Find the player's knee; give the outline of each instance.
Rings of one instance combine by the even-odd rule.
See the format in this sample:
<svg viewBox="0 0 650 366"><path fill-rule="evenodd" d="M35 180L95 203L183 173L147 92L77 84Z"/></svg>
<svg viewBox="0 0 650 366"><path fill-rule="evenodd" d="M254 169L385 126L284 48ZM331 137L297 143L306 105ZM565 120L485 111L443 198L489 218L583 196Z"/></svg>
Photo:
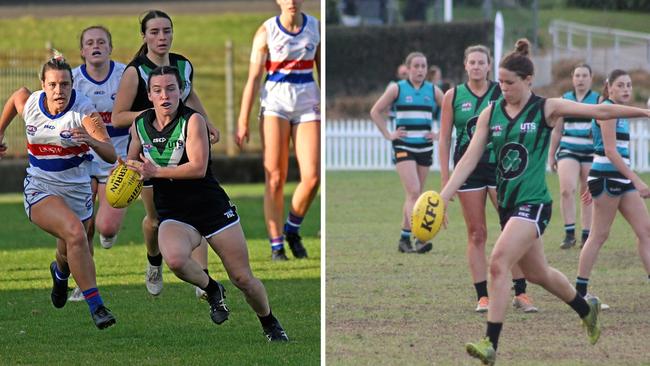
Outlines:
<svg viewBox="0 0 650 366"><path fill-rule="evenodd" d="M282 175L280 171L276 171L271 171L267 172L266 180L266 184L269 191L274 192L282 191L284 184L284 180Z"/></svg>
<svg viewBox="0 0 650 366"><path fill-rule="evenodd" d="M567 199L574 199L576 191L573 187L572 189L561 189L561 194L562 198Z"/></svg>
<svg viewBox="0 0 650 366"><path fill-rule="evenodd" d="M177 272L182 270L186 264L189 258L185 256L181 255L170 255L164 258L166 263L170 270L174 271L172 272Z"/></svg>
<svg viewBox="0 0 650 366"><path fill-rule="evenodd" d="M310 175L301 178L301 183L303 184L311 191L317 190L320 184L320 178L318 174L313 174L315 175Z"/></svg>
<svg viewBox="0 0 650 366"><path fill-rule="evenodd" d="M253 287L254 281L254 277L249 273L238 273L233 275L230 279L231 281L236 287L245 292L249 292Z"/></svg>
<svg viewBox="0 0 650 366"><path fill-rule="evenodd" d="M592 230L589 234L589 241L591 242L590 245L595 245L599 247L608 239L609 233L608 231L601 231Z"/></svg>
<svg viewBox="0 0 650 366"><path fill-rule="evenodd" d="M473 226L469 228L468 233L469 241L471 245L478 247L484 247L487 239L487 231L484 226L480 225L481 226Z"/></svg>
<svg viewBox="0 0 650 366"><path fill-rule="evenodd" d="M503 277L507 275L508 271L507 264L504 258L497 253L493 253L489 263L489 271L491 278L495 279Z"/></svg>

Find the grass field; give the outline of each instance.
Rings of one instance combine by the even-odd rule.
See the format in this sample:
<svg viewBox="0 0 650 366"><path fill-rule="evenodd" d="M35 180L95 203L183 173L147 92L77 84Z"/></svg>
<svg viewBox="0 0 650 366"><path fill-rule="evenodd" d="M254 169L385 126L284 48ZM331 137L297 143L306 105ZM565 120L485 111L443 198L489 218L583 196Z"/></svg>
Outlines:
<svg viewBox="0 0 650 366"><path fill-rule="evenodd" d="M117 243L111 250L104 250L96 243L95 252L99 288L106 303L116 316L117 325L99 332L92 322L86 304L70 302L62 309L55 309L50 302L51 280L48 267L54 256L54 240L28 221L25 217L21 194L0 196L0 361L0 365L90 365L209 365L318 365L320 361L320 239L316 236L320 226L320 206L318 197L304 222L302 232L310 259L275 263L270 261L270 252L263 223L262 208L263 185L252 185L226 185L225 189L237 204L247 238L253 273L265 283L273 310L285 328L292 341L288 344L269 344L263 336L259 322L239 291L229 281L215 252L210 252L209 268L213 277L224 282L231 314L230 320L218 327L210 321L208 304L195 298L193 286L179 280L165 267L163 293L157 297L149 296L144 285L145 251L140 229L143 212L142 204L138 202L130 207ZM294 188L293 184L287 187L289 193Z"/></svg>
<svg viewBox="0 0 650 366"><path fill-rule="evenodd" d="M476 298L465 256L466 242L465 228L458 201L449 206L449 227L435 238L433 250L427 254L399 254L396 247L400 227L403 192L396 172L327 172L327 276L326 301L327 337L326 352L328 365L476 365L480 363L466 355L463 347L466 342L477 340L485 335L485 316L474 312ZM499 345L498 365L649 365L647 338L650 327L647 305L650 301L650 284L636 252L634 236L626 222L619 216L592 274L590 289L613 308L603 313L603 331L599 344L590 347L578 318L570 308L538 286L530 285L528 291L540 309L540 313L528 315L509 309ZM578 249L563 251L558 247L563 235L563 225L557 202L551 222L544 236L546 259L574 282L577 269ZM498 233L497 214L490 208L488 218L488 245L491 250ZM559 200L557 177L549 175L547 180L555 200ZM426 188L439 190L439 174L430 174Z"/></svg>

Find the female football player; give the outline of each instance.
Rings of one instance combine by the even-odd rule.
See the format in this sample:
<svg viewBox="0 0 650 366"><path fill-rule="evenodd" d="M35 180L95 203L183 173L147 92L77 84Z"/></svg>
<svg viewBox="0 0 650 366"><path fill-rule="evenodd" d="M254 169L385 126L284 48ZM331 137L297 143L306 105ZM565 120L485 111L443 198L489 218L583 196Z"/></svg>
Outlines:
<svg viewBox="0 0 650 366"><path fill-rule="evenodd" d="M591 136L591 119L567 117L563 124L559 124L553 131L549 150L548 163L553 171L557 171L560 183L560 191L561 197L560 204L562 216L564 220L565 236L560 248L567 249L575 245L576 241L575 233L576 211L575 198L578 180L581 194L587 190L587 179L593 156L593 142ZM572 74L574 90L564 94L563 98L581 103L594 104L599 103L600 94L591 90L592 80L591 66L584 64L579 64L574 67ZM591 219L591 205L583 203L581 207L581 225L582 229L581 242L583 245L589 235Z"/></svg>
<svg viewBox="0 0 650 366"><path fill-rule="evenodd" d="M468 81L447 91L443 97L439 149L442 188L449 180L449 163L452 129L456 128L456 143L453 160L457 164L469 145L480 112L493 103L502 95L498 83L489 80L488 75L491 68L490 50L481 44L466 48L464 64L468 77ZM494 152L489 144L476 168L460 188L458 193L467 230L467 257L478 301L476 312L487 312L489 300L487 288L487 260L485 254L485 248L487 237L487 229L485 209L488 196L496 207L496 166ZM516 264L511 268L515 294L512 305L526 312L538 312L526 292L526 281L520 267Z"/></svg>
<svg viewBox="0 0 650 366"><path fill-rule="evenodd" d="M125 128L130 126L141 112L152 107L147 95L146 83L149 72L158 66L170 65L182 70L181 76L184 86L181 98L189 106L193 108L204 116L209 129L212 143L218 141L218 132L207 119L207 114L200 100L192 87L193 77L193 67L189 60L181 55L170 52L173 36L173 26L171 18L164 12L157 10L151 10L146 13L139 23L144 42L134 58L126 67L117 94L113 110L113 125L120 128ZM153 194L150 183L146 182L141 194L146 212L142 225L147 253L148 264L145 277L146 287L150 294L159 295L163 288L162 269L162 257L158 248L157 239L158 220L153 203ZM207 269L207 245L205 241L195 252L196 259ZM197 297L204 295L197 289Z"/></svg>
<svg viewBox="0 0 650 366"><path fill-rule="evenodd" d="M583 296L587 296L587 289L590 275L600 249L606 241L618 210L632 228L637 238L637 250L650 281L650 217L643 199L650 197L650 190L647 185L630 167L629 121L625 118L605 121L600 118L592 122L593 139L595 152L593 164L588 176L589 191L593 201L592 230L580 254L576 289ZM630 103L632 96L632 80L626 71L616 69L612 71L607 78L603 104L612 105L624 105Z"/></svg>
<svg viewBox="0 0 650 366"><path fill-rule="evenodd" d="M108 164L114 163L117 157L104 123L91 102L85 97L74 90L71 67L61 58L53 58L43 65L40 75L43 90L32 93L25 88L18 89L6 103L0 118L0 146L6 129L16 114L20 114L25 122L29 163L24 184L24 206L28 218L41 229L57 238L56 260L49 265L53 283L51 299L55 308L62 308L67 302L68 278L72 274L88 305L95 324L100 330L115 324L115 318L105 306L97 288L95 266L89 247L86 231L93 213L92 194L88 165L91 149ZM5 150L0 150L0 156L4 154Z"/></svg>
<svg viewBox="0 0 650 366"><path fill-rule="evenodd" d="M233 284L243 292L247 301L258 316L269 341L288 341L287 335L271 312L265 288L259 280L253 276L249 263L246 242L235 206L213 176L211 169L209 136L202 115L182 103L183 84L179 71L175 67L163 66L150 71L147 85L149 98L154 107L137 116L131 131L132 140L128 155L128 165L139 172L144 180L150 180L153 185L155 206L159 219L158 242L161 253L169 268L180 278L201 288L206 292L212 320L219 325L228 319L229 311L225 304L225 288L209 276L191 256L191 252L200 245L203 236L219 256ZM197 207L206 207L210 209L201 210Z"/></svg>
<svg viewBox="0 0 650 366"><path fill-rule="evenodd" d="M417 52L412 52L407 57L405 62L409 71L408 79L389 84L384 92L371 109L370 114L373 121L387 140L391 141L393 148L393 160L405 191L405 199L402 211L402 228L398 244L398 251L404 253L425 253L432 249L432 243L424 243L416 240L414 249L411 243L411 215L415 202L422 192L427 174L433 161L433 140L437 137L432 130L433 116L442 102L443 94L441 90L425 80L427 69L427 60L424 54ZM395 112L395 130L390 132L386 126L387 122L384 116L392 106Z"/></svg>
<svg viewBox="0 0 650 366"><path fill-rule="evenodd" d="M263 148L263 156L265 175L264 215L272 253L272 260L287 260L284 248L285 238L294 258L307 258L307 253L299 234L301 224L318 190L320 182L320 93L318 85L313 77L314 66L319 72L320 58L320 33L318 19L301 12L303 0L276 0L281 10L281 14L265 21L259 28L254 36L248 78L244 88L238 121L236 140L240 148L249 140L249 118L259 83L266 70L266 78L261 91L260 131ZM293 143L300 172L300 180L293 194L287 219L283 227L284 207L284 187L287 177L290 139Z"/></svg>
<svg viewBox="0 0 650 366"><path fill-rule="evenodd" d="M469 354L487 364L495 363L499 337L506 313L510 288L509 273L515 263L519 264L527 280L540 285L566 303L578 314L586 328L590 343L595 344L600 336L600 301L595 297L585 300L570 283L565 275L548 265L543 250L541 237L550 219L551 211L551 199L545 181L545 171L551 130L564 117L569 116L607 120L614 118L645 117L650 116L649 110L611 104L588 105L559 98L544 98L534 95L531 90L534 67L529 55L530 42L524 39L516 42L515 50L504 57L500 63L498 79L504 97L485 109L479 116L475 132L467 150L441 193L441 197L446 203L475 169L488 143L492 143L497 159L497 200L502 230L492 251L489 267L490 279L489 286L490 302L488 308L486 338L476 343L469 343L465 346Z"/></svg>

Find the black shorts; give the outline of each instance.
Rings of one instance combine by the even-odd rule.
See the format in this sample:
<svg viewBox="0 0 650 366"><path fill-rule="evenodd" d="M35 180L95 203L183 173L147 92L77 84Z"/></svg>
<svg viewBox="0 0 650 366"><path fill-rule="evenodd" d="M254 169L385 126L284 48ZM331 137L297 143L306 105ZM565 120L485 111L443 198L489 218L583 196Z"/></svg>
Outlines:
<svg viewBox="0 0 650 366"><path fill-rule="evenodd" d="M474 170L462 186L457 190L461 192L479 190L486 188L496 188L496 163L479 162Z"/></svg>
<svg viewBox="0 0 650 366"><path fill-rule="evenodd" d="M236 207L227 197L223 200L220 200L205 207L195 207L192 211L178 212L158 212L160 218L159 221L161 224L166 220L172 220L181 222L189 225L196 229L203 237L208 238L219 233L225 229L236 224L240 221Z"/></svg>
<svg viewBox="0 0 650 366"><path fill-rule="evenodd" d="M498 207L501 229L503 230L508 221L512 218L515 218L535 223L537 230L537 237L540 237L544 232L550 220L552 211L552 202L541 204L525 204L512 208L506 208Z"/></svg>
<svg viewBox="0 0 650 366"><path fill-rule="evenodd" d="M589 176L588 181L588 186L592 197L595 198L599 196L605 191L609 196L616 197L622 195L627 192L635 190L633 183L623 183L618 181L611 178L598 177L598 178Z"/></svg>
<svg viewBox="0 0 650 366"><path fill-rule="evenodd" d="M587 154L564 148L560 148L556 153L556 160L567 159L572 159L577 161L582 164L583 163L592 163L593 157L593 153Z"/></svg>
<svg viewBox="0 0 650 366"><path fill-rule="evenodd" d="M393 143L393 163L399 163L399 162L412 160L416 162L417 165L424 166L431 166L433 163L433 151L431 150L423 152L412 152L399 147L395 147Z"/></svg>

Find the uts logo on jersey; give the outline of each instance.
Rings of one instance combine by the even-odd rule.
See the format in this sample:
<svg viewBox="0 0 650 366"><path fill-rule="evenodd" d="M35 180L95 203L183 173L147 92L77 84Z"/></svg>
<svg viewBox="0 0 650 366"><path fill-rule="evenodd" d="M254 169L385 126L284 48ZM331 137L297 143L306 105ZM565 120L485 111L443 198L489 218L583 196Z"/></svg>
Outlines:
<svg viewBox="0 0 650 366"><path fill-rule="evenodd" d="M60 137L64 139L70 139L72 136L72 132L69 130L62 130L60 133Z"/></svg>
<svg viewBox="0 0 650 366"><path fill-rule="evenodd" d="M37 130L37 127L32 125L26 125L26 133L32 136L34 136Z"/></svg>
<svg viewBox="0 0 650 366"><path fill-rule="evenodd" d="M520 131L524 133L535 132L537 127L535 123L533 122L525 122L520 125Z"/></svg>
<svg viewBox="0 0 650 366"><path fill-rule="evenodd" d="M528 161L528 153L526 148L522 144L510 142L504 145L501 149L499 156L499 160L498 169L500 174L503 179L508 180L514 179L520 176L526 169Z"/></svg>
<svg viewBox="0 0 650 366"><path fill-rule="evenodd" d="M472 103L470 102L465 102L461 104L461 111L466 112L471 110L472 108Z"/></svg>

